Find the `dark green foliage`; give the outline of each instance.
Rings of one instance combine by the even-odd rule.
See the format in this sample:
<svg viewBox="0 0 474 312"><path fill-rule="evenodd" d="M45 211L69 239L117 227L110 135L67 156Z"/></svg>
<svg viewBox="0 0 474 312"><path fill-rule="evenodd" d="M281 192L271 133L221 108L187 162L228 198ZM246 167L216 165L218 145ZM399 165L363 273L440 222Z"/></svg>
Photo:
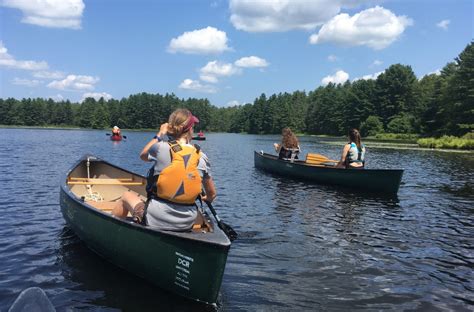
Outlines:
<svg viewBox="0 0 474 312"><path fill-rule="evenodd" d="M447 100L448 132L460 136L473 130L474 130L474 42L471 42L459 56L455 61L456 65L456 70L448 81L447 89L446 91L448 95Z"/></svg>
<svg viewBox="0 0 474 312"><path fill-rule="evenodd" d="M188 108L201 120L195 130L261 134L279 134L284 127L289 127L296 133L305 132L311 134L345 135L349 128L360 128L362 136L373 135L389 132L396 135L416 133L425 136L462 135L474 131L474 45L472 41L453 62L447 64L442 70L440 75L432 74L417 80L410 66L397 64L391 66L375 80L359 80L338 85L331 83L308 92L296 91L292 93L281 93L270 95L262 94L251 103L232 107L215 107L208 100L195 98L181 99L173 94L156 94L140 93L118 100L109 100L88 98L79 104L73 104L68 101L55 102L50 99L0 99L0 125L39 126L50 125L77 126L87 128L109 128L116 125L122 128L141 128L156 129L167 120L171 112L178 107Z"/></svg>
<svg viewBox="0 0 474 312"><path fill-rule="evenodd" d="M365 121L361 123L361 135L364 136L375 136L375 135L383 132L383 124L378 116L369 116Z"/></svg>
<svg viewBox="0 0 474 312"><path fill-rule="evenodd" d="M379 75L376 81L376 85L375 110L377 114L381 119L385 127L394 118L400 114L409 112L413 114L418 111L420 104L419 98L417 95L417 80L410 66L405 66L400 64L396 64L391 66L383 73Z"/></svg>
<svg viewBox="0 0 474 312"><path fill-rule="evenodd" d="M397 116L396 116L388 123L387 127L387 131L390 133L413 133L414 131L414 126L413 128L414 121L414 117L408 114L401 114Z"/></svg>

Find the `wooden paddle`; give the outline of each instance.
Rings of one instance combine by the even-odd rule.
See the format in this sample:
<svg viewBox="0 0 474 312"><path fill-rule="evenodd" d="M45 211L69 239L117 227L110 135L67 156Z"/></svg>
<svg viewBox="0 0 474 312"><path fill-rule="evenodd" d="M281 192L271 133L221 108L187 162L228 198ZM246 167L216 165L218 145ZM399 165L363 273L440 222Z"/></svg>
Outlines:
<svg viewBox="0 0 474 312"><path fill-rule="evenodd" d="M339 161L330 159L329 158L320 154L310 153L308 153L306 157L306 163L311 164L333 163L337 163Z"/></svg>

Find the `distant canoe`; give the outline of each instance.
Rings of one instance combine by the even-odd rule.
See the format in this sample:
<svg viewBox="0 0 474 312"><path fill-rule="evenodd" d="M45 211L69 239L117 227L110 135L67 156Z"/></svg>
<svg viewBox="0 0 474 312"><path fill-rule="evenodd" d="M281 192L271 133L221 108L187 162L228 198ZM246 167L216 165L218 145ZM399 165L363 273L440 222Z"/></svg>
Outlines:
<svg viewBox="0 0 474 312"><path fill-rule="evenodd" d="M110 138L112 141L120 141L122 140L122 136L120 135L111 135Z"/></svg>
<svg viewBox="0 0 474 312"><path fill-rule="evenodd" d="M311 165L302 160L291 161L278 159L278 156L255 151L254 156L254 161L255 167L278 175L307 180L320 184L336 185L374 192L389 194L397 194L403 173L402 169L353 169L335 168L334 166L316 165Z"/></svg>
<svg viewBox="0 0 474 312"><path fill-rule="evenodd" d="M200 141L206 140L206 137L200 136L196 136L192 137L192 140L202 140Z"/></svg>
<svg viewBox="0 0 474 312"><path fill-rule="evenodd" d="M225 234L205 211L200 211L193 229L187 232L176 232L159 230L133 223L130 217L124 220L110 215L115 203L124 191L129 190L137 193L144 198L146 194L145 186L147 178L111 164L94 156L84 156L62 177L60 200L62 213L68 225L88 247L112 263L148 280L162 288L191 299L211 304L216 303L224 272L228 253L231 243Z"/></svg>

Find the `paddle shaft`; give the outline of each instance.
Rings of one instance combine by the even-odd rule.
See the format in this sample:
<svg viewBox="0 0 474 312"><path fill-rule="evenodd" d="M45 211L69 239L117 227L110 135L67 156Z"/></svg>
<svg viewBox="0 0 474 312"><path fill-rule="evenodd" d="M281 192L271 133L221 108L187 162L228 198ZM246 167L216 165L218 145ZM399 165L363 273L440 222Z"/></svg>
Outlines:
<svg viewBox="0 0 474 312"><path fill-rule="evenodd" d="M231 241L235 240L238 236L237 232L231 227L225 223L221 221L214 208L210 202L206 201L205 201L207 205L211 211L216 220L218 224L219 228L221 228L227 236Z"/></svg>
<svg viewBox="0 0 474 312"><path fill-rule="evenodd" d="M126 139L128 138L124 135L121 135L121 138L122 136L125 140ZM107 136L111 136L111 134L110 133L106 133Z"/></svg>

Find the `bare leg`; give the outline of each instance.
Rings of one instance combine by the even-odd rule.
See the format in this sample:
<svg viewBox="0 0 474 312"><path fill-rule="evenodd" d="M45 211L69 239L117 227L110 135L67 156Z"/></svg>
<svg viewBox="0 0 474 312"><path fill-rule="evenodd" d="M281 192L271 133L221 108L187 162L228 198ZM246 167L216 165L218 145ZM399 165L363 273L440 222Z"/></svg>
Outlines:
<svg viewBox="0 0 474 312"><path fill-rule="evenodd" d="M134 208L138 205L137 209L138 208L143 207L143 202L139 196L135 193L128 191L126 191L122 196L121 200L117 201L117 205L112 212L113 215L123 219L127 216L129 212L133 215L135 214L134 212Z"/></svg>

